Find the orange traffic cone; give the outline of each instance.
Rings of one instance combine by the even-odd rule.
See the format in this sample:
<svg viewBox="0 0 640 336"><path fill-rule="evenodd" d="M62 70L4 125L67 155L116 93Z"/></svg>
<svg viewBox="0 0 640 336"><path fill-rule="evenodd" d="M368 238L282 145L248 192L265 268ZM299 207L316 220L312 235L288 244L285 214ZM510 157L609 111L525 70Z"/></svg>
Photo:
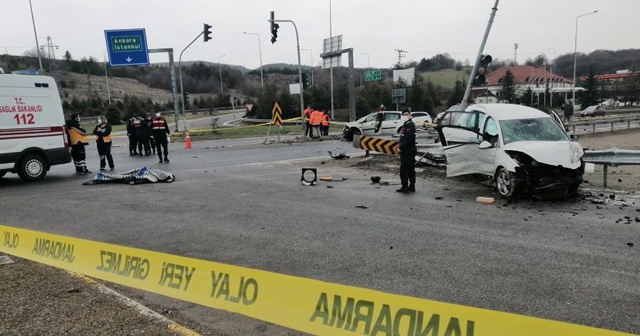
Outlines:
<svg viewBox="0 0 640 336"><path fill-rule="evenodd" d="M185 149L191 149L192 147L190 136L188 132L186 132L185 145Z"/></svg>

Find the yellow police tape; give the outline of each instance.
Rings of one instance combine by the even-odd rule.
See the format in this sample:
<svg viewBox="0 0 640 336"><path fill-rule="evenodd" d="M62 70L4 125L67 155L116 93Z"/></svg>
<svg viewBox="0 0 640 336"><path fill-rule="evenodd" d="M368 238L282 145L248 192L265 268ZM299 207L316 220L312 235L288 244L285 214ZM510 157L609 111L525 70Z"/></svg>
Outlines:
<svg viewBox="0 0 640 336"><path fill-rule="evenodd" d="M133 248L50 234L0 225L3 240L0 251L9 254L119 284L214 308L226 310L308 333L322 335L380 335L477 336L599 336L630 335L623 333L543 319L410 297L282 274Z"/></svg>

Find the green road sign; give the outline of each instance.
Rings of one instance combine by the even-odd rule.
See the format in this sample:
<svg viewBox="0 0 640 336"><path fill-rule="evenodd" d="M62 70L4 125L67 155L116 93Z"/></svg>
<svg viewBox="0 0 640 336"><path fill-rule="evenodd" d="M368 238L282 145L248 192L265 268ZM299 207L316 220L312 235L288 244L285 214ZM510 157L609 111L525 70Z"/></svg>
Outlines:
<svg viewBox="0 0 640 336"><path fill-rule="evenodd" d="M113 46L114 52L127 52L142 51L143 49L141 36L115 36L110 38Z"/></svg>
<svg viewBox="0 0 640 336"><path fill-rule="evenodd" d="M381 80L381 70L372 70L370 71L365 71L364 75L365 81L376 81Z"/></svg>

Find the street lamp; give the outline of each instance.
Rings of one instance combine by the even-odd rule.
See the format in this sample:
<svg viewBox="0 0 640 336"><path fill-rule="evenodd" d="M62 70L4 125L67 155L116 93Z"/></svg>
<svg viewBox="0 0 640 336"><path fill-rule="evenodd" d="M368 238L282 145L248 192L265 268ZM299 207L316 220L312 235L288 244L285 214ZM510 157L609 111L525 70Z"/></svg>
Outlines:
<svg viewBox="0 0 640 336"><path fill-rule="evenodd" d="M557 57L557 52L556 48L548 48L548 50L553 50L554 52L554 57L553 64L551 72L554 73L555 73L555 65Z"/></svg>
<svg viewBox="0 0 640 336"><path fill-rule="evenodd" d="M361 55L366 55L368 59L368 68L370 68L370 55L367 53L361 53Z"/></svg>
<svg viewBox="0 0 640 336"><path fill-rule="evenodd" d="M42 63L41 56L37 34L33 12L32 4L31 0L29 0L30 9L34 33L36 44L36 49L38 58L39 66L41 72L44 72Z"/></svg>
<svg viewBox="0 0 640 336"><path fill-rule="evenodd" d="M243 34L248 35L257 35L258 37L259 51L260 63L260 67L261 85L261 89L264 90L263 71L262 59L261 52L261 38L259 33L243 32Z"/></svg>
<svg viewBox="0 0 640 336"><path fill-rule="evenodd" d="M223 96L223 84L222 80L221 65L220 60L226 55L224 54L218 57L219 70L220 78L221 92L221 96Z"/></svg>
<svg viewBox="0 0 640 336"><path fill-rule="evenodd" d="M575 98L576 78L576 73L577 51L577 47L578 25L578 19L585 16L597 13L598 11L599 10L595 10L595 11L580 15L576 17L575 32L574 53L574 59L573 76L572 97L572 104L575 108Z"/></svg>

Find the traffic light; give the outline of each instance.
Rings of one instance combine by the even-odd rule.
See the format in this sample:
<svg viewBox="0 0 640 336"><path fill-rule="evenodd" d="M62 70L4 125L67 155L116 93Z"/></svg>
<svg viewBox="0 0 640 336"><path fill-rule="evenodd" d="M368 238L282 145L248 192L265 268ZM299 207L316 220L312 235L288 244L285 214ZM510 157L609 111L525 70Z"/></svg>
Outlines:
<svg viewBox="0 0 640 336"><path fill-rule="evenodd" d="M185 110L189 105L189 93L187 92L183 92L183 98Z"/></svg>
<svg viewBox="0 0 640 336"><path fill-rule="evenodd" d="M204 42L206 42L212 39L211 35L212 33L211 29L212 27L212 26L205 23L204 24L204 31L203 29L204 37Z"/></svg>
<svg viewBox="0 0 640 336"><path fill-rule="evenodd" d="M272 44L276 42L277 38L277 30L279 29L279 25L278 24L274 22L274 13L272 10L270 16L271 17L270 22L271 33L272 35L271 42Z"/></svg>
<svg viewBox="0 0 640 336"><path fill-rule="evenodd" d="M488 66L489 64L492 60L492 56L490 55L482 55L482 57L478 66L477 72L472 84L475 86L485 85L486 81L486 76L485 76L488 70Z"/></svg>
<svg viewBox="0 0 640 336"><path fill-rule="evenodd" d="M310 85L309 78L309 74L307 73L302 73L302 86L305 91Z"/></svg>

